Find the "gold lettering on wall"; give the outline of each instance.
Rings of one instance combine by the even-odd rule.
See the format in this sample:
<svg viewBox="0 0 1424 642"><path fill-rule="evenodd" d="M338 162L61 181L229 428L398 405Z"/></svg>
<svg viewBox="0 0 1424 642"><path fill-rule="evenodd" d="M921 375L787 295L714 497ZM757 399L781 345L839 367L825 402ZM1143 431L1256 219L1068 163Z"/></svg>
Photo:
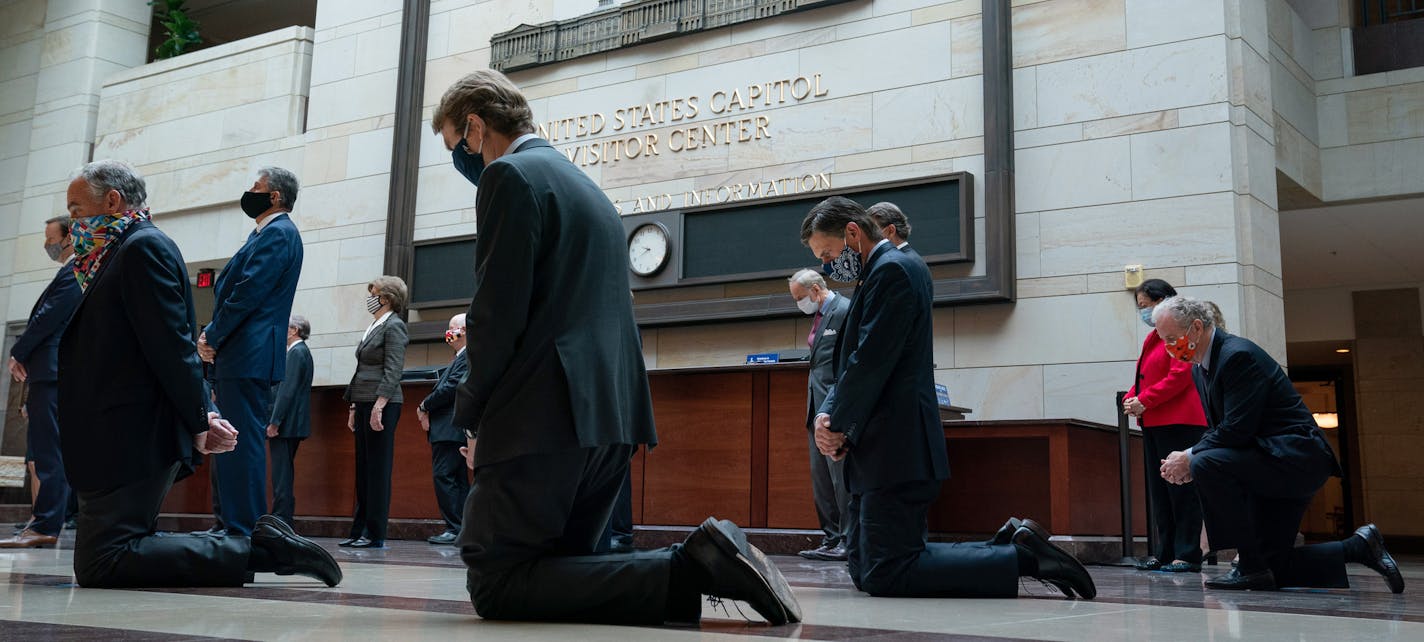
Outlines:
<svg viewBox="0 0 1424 642"><path fill-rule="evenodd" d="M660 193L635 196L630 199L613 201L619 215L653 212L671 209L675 205L684 208L727 203L775 196L801 194L827 190L832 187L830 173L818 173L792 177L783 177L748 183L736 183L698 190L686 191L679 194Z"/></svg>
<svg viewBox="0 0 1424 642"><path fill-rule="evenodd" d="M824 97L829 93L823 86L821 73L757 83L712 92L705 102L699 94L621 106L609 113L595 112L553 119L538 124L539 135L554 144L574 163L581 166L626 162L641 158L661 157L665 151L673 154L712 147L768 140L772 138L770 115L746 113L761 108L771 108ZM710 122L693 122L705 113L722 117ZM666 129L658 133L634 133L638 129ZM603 136L600 140L581 140Z"/></svg>

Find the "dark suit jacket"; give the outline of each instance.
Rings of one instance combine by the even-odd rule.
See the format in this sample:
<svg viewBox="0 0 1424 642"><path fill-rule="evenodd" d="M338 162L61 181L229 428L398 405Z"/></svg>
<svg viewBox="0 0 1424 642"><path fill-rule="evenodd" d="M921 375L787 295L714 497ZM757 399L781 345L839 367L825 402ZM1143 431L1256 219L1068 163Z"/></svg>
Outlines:
<svg viewBox="0 0 1424 642"><path fill-rule="evenodd" d="M185 263L176 245L149 221L131 225L109 251L70 321L60 344L59 420L62 452L69 481L76 490L91 491L110 489L160 474L176 462L184 462L181 474L190 474L194 435L207 430L206 414L211 406L196 350L196 321Z"/></svg>
<svg viewBox="0 0 1424 642"><path fill-rule="evenodd" d="M404 367L405 353L409 339L406 325L400 317L393 313L379 326L372 329L356 349L357 367L344 396L346 401L367 403L375 401L379 397L386 397L388 402L399 403L404 402L400 383Z"/></svg>
<svg viewBox="0 0 1424 642"><path fill-rule="evenodd" d="M477 193L476 292L467 314L469 374L458 390L454 423L479 433L476 465L491 464L523 455L616 444L652 444L656 442L649 388L632 308L626 260L626 235L615 208L599 187L583 172L542 139L534 139L486 166Z"/></svg>
<svg viewBox="0 0 1424 642"><path fill-rule="evenodd" d="M59 344L64 331L83 294L73 271L72 262L66 262L58 270L50 283L33 306L26 329L13 346L10 355L25 366L29 381L33 383L52 383L57 381Z"/></svg>
<svg viewBox="0 0 1424 642"><path fill-rule="evenodd" d="M220 273L214 286L215 306L212 320L204 330L207 342L217 350L214 379L250 378L268 382L282 381L285 364L286 332L303 259L303 245L296 227L286 213L278 213L258 232L254 231Z"/></svg>
<svg viewBox="0 0 1424 642"><path fill-rule="evenodd" d="M933 377L932 288L930 273L924 262L896 249L888 242L878 246L864 263L861 281L852 298L837 348L838 378L819 410L831 416L831 430L844 433L850 449L846 464L848 487L854 493L904 482L946 479L949 473L945 442L939 417Z"/></svg>
<svg viewBox="0 0 1424 642"><path fill-rule="evenodd" d="M808 379L807 426L810 428L820 406L836 379L836 367L835 354L837 341L850 305L849 296L838 294L831 301L829 310L823 315L808 357L810 368Z"/></svg>
<svg viewBox="0 0 1424 642"><path fill-rule="evenodd" d="M430 442L465 442L466 438L462 427L458 427L453 423L456 392L457 387L465 378L468 371L468 362L463 351L452 360L451 364L443 370L440 379L425 399L421 402L421 406L429 413L430 430L428 436Z"/></svg>
<svg viewBox="0 0 1424 642"><path fill-rule="evenodd" d="M1274 457L1308 467L1320 466L1338 477L1340 470L1334 452L1285 373L1276 361L1253 342L1217 329L1210 348L1209 371L1197 366L1193 372L1210 428L1193 448L1194 453L1216 448L1259 448Z"/></svg>
<svg viewBox="0 0 1424 642"><path fill-rule="evenodd" d="M913 246L907 243L903 248L899 248L900 251L925 264L923 257L913 248Z"/></svg>
<svg viewBox="0 0 1424 642"><path fill-rule="evenodd" d="M285 354L285 375L280 384L273 387L272 402L269 424L279 426L278 437L285 438L305 439L310 436L311 429L310 416L310 394L314 373L313 359L305 341L293 345Z"/></svg>

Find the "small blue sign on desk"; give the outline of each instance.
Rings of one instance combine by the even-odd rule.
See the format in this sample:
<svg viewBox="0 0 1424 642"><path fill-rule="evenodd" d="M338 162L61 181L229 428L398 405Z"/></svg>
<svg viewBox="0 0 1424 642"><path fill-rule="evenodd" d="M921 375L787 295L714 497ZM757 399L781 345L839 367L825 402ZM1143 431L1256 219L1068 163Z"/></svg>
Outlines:
<svg viewBox="0 0 1424 642"><path fill-rule="evenodd" d="M935 384L938 405L942 407L949 407L951 404L948 390L946 385L942 384Z"/></svg>
<svg viewBox="0 0 1424 642"><path fill-rule="evenodd" d="M759 354L749 354L746 358L746 364L754 364L779 363L779 353L761 353Z"/></svg>

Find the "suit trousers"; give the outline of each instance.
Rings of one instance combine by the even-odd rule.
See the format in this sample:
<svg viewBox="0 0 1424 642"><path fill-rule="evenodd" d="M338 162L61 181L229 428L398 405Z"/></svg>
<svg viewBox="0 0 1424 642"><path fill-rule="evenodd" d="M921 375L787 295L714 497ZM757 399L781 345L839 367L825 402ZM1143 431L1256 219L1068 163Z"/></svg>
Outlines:
<svg viewBox="0 0 1424 642"><path fill-rule="evenodd" d="M1201 504L1193 484L1175 485L1161 478L1159 462L1172 452L1186 450L1200 441L1205 428L1200 426L1169 425L1143 428L1144 461L1148 463L1148 492L1151 498L1151 516L1157 548L1152 554L1164 564L1179 560L1200 565L1203 556L1200 547L1202 520Z"/></svg>
<svg viewBox="0 0 1424 642"><path fill-rule="evenodd" d="M1286 462L1255 448L1238 449L1212 448L1192 455L1191 471L1200 497L1211 550L1236 548L1240 555L1240 568L1243 573L1256 572L1265 568L1273 570L1278 587L1348 588L1343 547L1339 541L1294 548L1295 536L1312 498L1330 475L1330 469L1322 462Z"/></svg>
<svg viewBox="0 0 1424 642"><path fill-rule="evenodd" d="M622 554L594 554L626 475L635 446L620 444L528 455L478 467L466 503L459 545L469 572L467 585L475 611L483 618L494 619L633 624L662 624L666 618L673 549Z"/></svg>
<svg viewBox="0 0 1424 642"><path fill-rule="evenodd" d="M242 586L248 570L251 541L245 536L210 537L156 532L156 524L161 505L175 478L180 465L176 462L157 475L115 488L98 491L80 491L73 569L79 586L95 588L218 586Z"/></svg>
<svg viewBox="0 0 1424 642"><path fill-rule="evenodd" d="M295 501L294 496L294 460L302 438L293 438L276 437L267 439L271 466L272 501L270 514L276 515L289 525L293 525Z"/></svg>
<svg viewBox="0 0 1424 642"><path fill-rule="evenodd" d="M61 532L65 518L65 511L70 492L61 455L57 417L57 386L53 383L30 383L27 405L29 416L27 432L29 460L33 462L38 486L32 510L33 520L30 529L45 535L57 536Z"/></svg>
<svg viewBox="0 0 1424 642"><path fill-rule="evenodd" d="M629 471L625 476L623 484L615 501L613 512L595 550L600 553L612 551L613 537L631 538L633 533L631 466Z"/></svg>
<svg viewBox="0 0 1424 642"><path fill-rule="evenodd" d="M876 596L899 597L952 597L1005 598L1018 596L1018 551L1013 544L997 545L981 542L927 543L927 514L930 505L939 493L941 481L929 480L907 482L851 495L847 512L848 522L852 527L847 540L848 572L857 588Z"/></svg>
<svg viewBox="0 0 1424 642"><path fill-rule="evenodd" d="M236 448L231 452L219 454L212 458L220 496L222 521L229 534L250 536L258 517L266 512L267 451L265 433L271 389L270 382L254 379L218 379L215 383L217 405L223 417L235 427L239 436Z"/></svg>
<svg viewBox="0 0 1424 642"><path fill-rule="evenodd" d="M845 482L844 460L836 461L820 453L814 439L814 430L808 429L807 433L809 450L812 487L814 500L818 521L823 533L823 545L833 546L845 543L846 535L849 529L849 522L844 519L849 498Z"/></svg>
<svg viewBox="0 0 1424 642"><path fill-rule="evenodd" d="M217 529L226 531L226 528L222 515L221 501L218 476L216 469L215 459L216 455L206 455L207 459L207 469L209 480L212 511L214 519L214 525Z"/></svg>
<svg viewBox="0 0 1424 642"><path fill-rule="evenodd" d="M402 405L398 402L387 403L381 415L383 430L375 431L370 428L369 421L374 404L370 402L356 403L355 430L355 489L356 501L350 533L351 538L364 537L376 543L385 543L391 494L394 436Z"/></svg>
<svg viewBox="0 0 1424 642"><path fill-rule="evenodd" d="M437 504L441 515L446 524L447 529L458 532L461 527L464 502L470 487L468 470L465 459L458 449L466 444L459 442L436 441L431 443L433 480Z"/></svg>

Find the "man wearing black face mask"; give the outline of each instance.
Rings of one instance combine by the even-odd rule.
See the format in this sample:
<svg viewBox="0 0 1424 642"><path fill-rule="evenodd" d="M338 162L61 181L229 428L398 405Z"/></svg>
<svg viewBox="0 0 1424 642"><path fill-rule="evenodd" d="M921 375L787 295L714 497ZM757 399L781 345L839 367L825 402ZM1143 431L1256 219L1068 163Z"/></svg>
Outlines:
<svg viewBox="0 0 1424 642"><path fill-rule="evenodd" d="M858 203L842 197L831 197L816 205L803 220L800 239L826 264L826 272L837 281L859 281L836 344L837 379L813 418L815 443L822 454L845 461L845 476L850 498L846 511L848 571L856 587L876 596L1015 597L1020 576L1031 576L1054 585L1070 597L1076 592L1089 600L1097 594L1092 578L1075 558L1050 543L1041 530L1021 525L1010 535L983 543L926 543L927 513L950 469L939 419L933 378L932 283L926 263L896 249Z"/></svg>
<svg viewBox="0 0 1424 642"><path fill-rule="evenodd" d="M0 548L49 546L56 542L64 520L65 507L70 490L66 480L60 449L57 415L58 348L61 337L82 296L82 290L74 277L70 260L73 255L69 218L57 217L46 222L44 248L50 259L62 264L49 286L34 305L26 329L12 348L9 369L14 380L29 385L27 437L38 490L34 501L31 522L11 539L0 541Z"/></svg>
<svg viewBox="0 0 1424 642"><path fill-rule="evenodd" d="M198 339L199 356L213 366L217 405L240 433L254 438L238 440L237 450L213 457L223 521L230 535L250 535L258 517L265 513L267 461L264 440L271 387L284 379L287 328L303 258L303 245L297 229L289 216L299 189L296 177L284 168L269 167L259 170L254 186L241 197L241 209L257 226L217 278L214 289L215 305L212 319Z"/></svg>

